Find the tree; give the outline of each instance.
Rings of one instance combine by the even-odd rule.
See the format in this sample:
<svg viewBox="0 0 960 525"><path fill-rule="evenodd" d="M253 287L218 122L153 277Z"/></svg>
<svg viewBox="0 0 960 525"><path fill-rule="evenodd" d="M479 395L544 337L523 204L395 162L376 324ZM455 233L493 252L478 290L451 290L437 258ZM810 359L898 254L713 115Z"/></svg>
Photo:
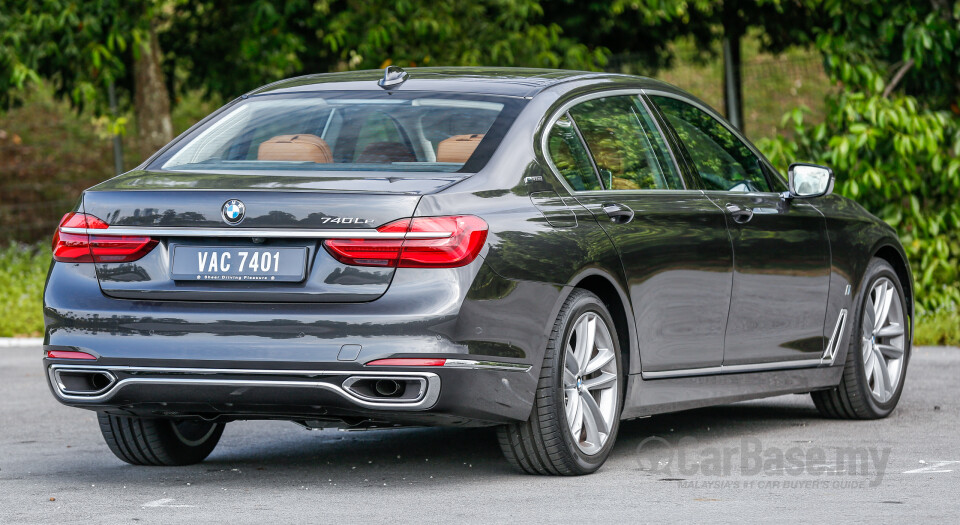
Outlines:
<svg viewBox="0 0 960 525"><path fill-rule="evenodd" d="M546 4L546 18L564 28L568 35L589 46L601 46L616 54L630 54L646 64L652 70L668 65L672 58L669 44L678 37L689 36L707 53L711 53L715 43L720 42L724 60L724 91L725 113L732 124L742 129L743 125L740 41L750 28L757 30L763 50L775 53L783 51L787 47L811 42L811 29L819 19L818 2L805 0L615 0L611 2L582 2L578 0L562 0Z"/></svg>
<svg viewBox="0 0 960 525"><path fill-rule="evenodd" d="M73 2L66 0L9 0L0 14L0 104L8 105L15 99L16 91L44 78L51 83L57 95L69 100L78 110L91 105L97 113L106 114L109 86L116 84L132 94L139 133L139 143L143 154L148 154L172 139L168 93L165 88L161 51L157 39L157 29L170 2L147 0L126 1L104 0Z"/></svg>
<svg viewBox="0 0 960 525"><path fill-rule="evenodd" d="M783 167L797 159L817 161L836 168L838 192L854 198L897 229L913 267L918 288L916 298L922 312L960 306L960 95L960 4L940 0L903 2L887 0L856 3L828 0L823 2L830 23L816 32L816 46L823 54L829 76L841 89L829 96L826 121L821 123L806 122L804 108L797 108L784 117L785 135L760 144L771 160Z"/></svg>
<svg viewBox="0 0 960 525"><path fill-rule="evenodd" d="M52 84L59 97L67 98L77 108L92 107L100 115L106 114L111 86L115 85L133 105L137 123L139 150L145 157L172 139L171 98L191 89L202 89L207 93L229 99L267 82L294 75L350 69L379 68L391 63L408 66L445 65L509 65L595 69L604 62L604 53L564 37L559 25L536 23L543 13L537 0L391 0L290 0L285 2L213 0L93 0L82 2L66 0L8 0L0 14L0 102L4 107L16 99L16 92L44 79Z"/></svg>

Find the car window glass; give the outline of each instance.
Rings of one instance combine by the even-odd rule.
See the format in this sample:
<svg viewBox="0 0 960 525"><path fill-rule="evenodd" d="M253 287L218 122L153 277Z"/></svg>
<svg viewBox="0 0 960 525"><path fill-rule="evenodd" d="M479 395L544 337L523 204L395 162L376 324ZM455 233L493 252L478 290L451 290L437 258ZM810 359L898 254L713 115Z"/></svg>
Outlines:
<svg viewBox="0 0 960 525"><path fill-rule="evenodd" d="M616 96L589 100L573 107L570 112L587 145L600 173L600 179L606 190L664 189L682 189L678 171L669 159L662 137L645 110L638 106L639 99L635 96Z"/></svg>
<svg viewBox="0 0 960 525"><path fill-rule="evenodd" d="M525 102L505 97L468 94L447 94L428 92L389 92L380 89L373 91L263 94L243 99L191 131L151 164L151 169L178 171L215 171L226 174L252 174L279 171L314 175L318 172L365 171L374 172L454 172L479 170L491 156Z"/></svg>
<svg viewBox="0 0 960 525"><path fill-rule="evenodd" d="M705 188L709 190L744 192L767 192L771 191L760 160L747 146L728 129L712 116L690 104L670 97L651 96L673 127L692 158Z"/></svg>
<svg viewBox="0 0 960 525"><path fill-rule="evenodd" d="M548 136L548 150L550 158L557 170L564 178L572 189L576 191L592 191L602 189L590 160L589 156L568 115L564 114L554 125L551 129Z"/></svg>

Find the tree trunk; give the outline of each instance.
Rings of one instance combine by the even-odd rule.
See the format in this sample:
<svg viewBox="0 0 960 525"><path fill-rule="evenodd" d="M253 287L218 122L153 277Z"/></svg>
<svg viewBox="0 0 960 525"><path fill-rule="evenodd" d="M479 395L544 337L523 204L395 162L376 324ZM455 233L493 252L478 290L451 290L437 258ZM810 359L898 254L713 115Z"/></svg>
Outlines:
<svg viewBox="0 0 960 525"><path fill-rule="evenodd" d="M149 34L149 41L143 43L134 61L134 106L138 132L138 148L141 158L144 160L173 139L173 130L170 112L170 99L167 90L161 65L162 58L155 27L151 27Z"/></svg>
<svg viewBox="0 0 960 525"><path fill-rule="evenodd" d="M744 30L739 14L736 1L725 1L722 15L724 35L722 43L723 47L724 71L724 96L725 114L730 123L742 132L744 131L741 66L741 38Z"/></svg>

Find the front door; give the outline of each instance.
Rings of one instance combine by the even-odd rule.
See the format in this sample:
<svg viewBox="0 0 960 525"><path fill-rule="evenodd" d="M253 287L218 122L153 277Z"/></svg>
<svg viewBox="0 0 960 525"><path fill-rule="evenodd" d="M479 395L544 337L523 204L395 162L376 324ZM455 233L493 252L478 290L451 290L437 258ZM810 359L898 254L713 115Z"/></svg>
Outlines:
<svg viewBox="0 0 960 525"><path fill-rule="evenodd" d="M688 190L654 120L636 94L590 98L571 107L548 132L548 155L573 196L592 212L617 247L629 285L629 292L637 330L641 365L643 372L715 367L723 361L723 339L731 293L732 252L723 211L698 190Z"/></svg>
<svg viewBox="0 0 960 525"><path fill-rule="evenodd" d="M727 213L734 254L734 275L729 319L727 323L723 362L724 366L819 359L824 350L824 324L829 286L830 256L825 219L811 203L783 198L780 193L787 187L765 160L745 140L703 109L675 97L652 95L652 99L675 130L699 176L706 196Z"/></svg>

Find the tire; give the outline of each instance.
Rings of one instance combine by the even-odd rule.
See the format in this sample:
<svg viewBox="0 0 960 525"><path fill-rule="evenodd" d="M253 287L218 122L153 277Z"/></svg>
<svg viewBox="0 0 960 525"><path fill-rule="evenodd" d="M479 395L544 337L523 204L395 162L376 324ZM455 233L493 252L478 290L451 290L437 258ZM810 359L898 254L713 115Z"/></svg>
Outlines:
<svg viewBox="0 0 960 525"><path fill-rule="evenodd" d="M589 291L579 289L572 292L561 309L548 342L530 417L524 422L503 426L498 429L499 442L506 458L514 467L525 473L547 475L581 475L595 472L604 463L613 447L619 426L623 400L621 351L611 315L601 300ZM587 353L574 344L581 340L579 334L588 332L592 319L595 327L594 339ZM575 437L570 420L581 429ZM567 352L568 343L577 352ZM565 368L569 364L572 371L565 375ZM598 370L589 371L602 363ZM568 409L574 414L569 418Z"/></svg>
<svg viewBox="0 0 960 525"><path fill-rule="evenodd" d="M840 384L829 390L811 392L814 404L824 417L843 419L877 419L887 417L895 408L902 392L912 344L912 327L902 286L892 266L884 260L875 258L868 264L852 317L853 325ZM888 285L892 293L891 302L884 319L877 324L872 306L880 291L879 287ZM883 357L882 365L888 369L886 375L877 366L878 357ZM897 354L898 346L900 351L899 359L891 357ZM892 388L888 386L887 379L894 382Z"/></svg>
<svg viewBox="0 0 960 525"><path fill-rule="evenodd" d="M98 412L98 419L101 432L109 448L118 458L133 465L162 466L178 466L195 464L201 462L213 451L219 440L225 427L225 423L212 423L196 420L155 419L109 415Z"/></svg>

